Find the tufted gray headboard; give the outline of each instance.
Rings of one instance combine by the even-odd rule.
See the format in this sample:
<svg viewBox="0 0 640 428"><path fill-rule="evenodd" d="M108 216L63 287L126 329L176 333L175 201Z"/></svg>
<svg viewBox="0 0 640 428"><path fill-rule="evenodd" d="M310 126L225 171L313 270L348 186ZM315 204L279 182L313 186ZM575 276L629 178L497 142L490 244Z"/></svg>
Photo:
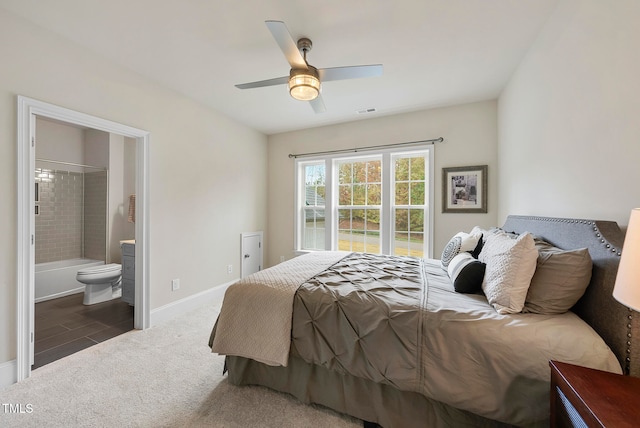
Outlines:
<svg viewBox="0 0 640 428"><path fill-rule="evenodd" d="M590 220L524 216L508 216L503 227L505 231L521 233L529 232L562 249L588 248L593 262L592 278L585 294L572 310L589 324L605 341L616 355L625 373L640 378L640 316L615 300L612 294L624 238L623 234L616 222Z"/></svg>

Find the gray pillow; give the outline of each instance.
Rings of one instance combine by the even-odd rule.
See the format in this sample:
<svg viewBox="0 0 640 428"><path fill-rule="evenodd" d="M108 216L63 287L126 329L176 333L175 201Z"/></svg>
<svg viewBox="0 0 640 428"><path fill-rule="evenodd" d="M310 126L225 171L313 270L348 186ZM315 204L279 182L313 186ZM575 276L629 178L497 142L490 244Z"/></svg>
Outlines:
<svg viewBox="0 0 640 428"><path fill-rule="evenodd" d="M528 291L523 312L543 314L560 314L568 311L583 295L590 281L592 272L592 261L588 249L562 250L536 237L535 245L538 250L537 266Z"/></svg>

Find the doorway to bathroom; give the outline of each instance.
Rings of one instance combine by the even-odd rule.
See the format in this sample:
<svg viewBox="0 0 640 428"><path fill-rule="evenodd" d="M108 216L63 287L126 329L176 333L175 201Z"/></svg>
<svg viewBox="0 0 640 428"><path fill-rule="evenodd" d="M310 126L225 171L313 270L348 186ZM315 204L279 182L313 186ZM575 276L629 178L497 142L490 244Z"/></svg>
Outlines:
<svg viewBox="0 0 640 428"><path fill-rule="evenodd" d="M138 329L149 328L148 244L148 153L149 133L145 131L18 95L18 172L17 313L17 342L16 377L18 381L28 378L34 365L34 346L37 333L57 336L67 343L70 336L83 339L71 346L81 347L89 341L98 342L127 324ZM48 263L70 264L72 275L88 263L111 264L121 261L119 241L135 244L130 256L135 257L134 290L134 297L117 308L108 307L118 299L83 307L76 306L84 288L83 284L64 281L66 287L36 288L36 279L43 270L55 276L66 269L51 268ZM44 184L36 180L37 174L61 182L82 181L84 188L76 199L97 198L92 207L86 207L79 201L80 209L93 212L97 217L89 219L84 215L81 222L85 223L80 231L70 232L60 241L74 241L72 248L54 250L55 253L71 252L58 260L47 260L47 251L40 252L36 262L38 233L44 233L36 221L45 208L55 211L55 207L40 206L45 203ZM58 147L48 153L36 150L40 145L38 132L44 122L44 127L67 131L72 128L90 136L94 146L103 149L101 153L84 145L81 157L75 159L60 159L64 149ZM46 333L36 328L36 311L46 313L35 306L42 304L46 306L57 306L73 318L66 326L54 323L56 316L47 315ZM131 177L124 179L125 149L129 151L128 159L133 161ZM112 139L120 140L120 145L107 144L108 150L96 142ZM115 154L121 160L109 165L99 158L110 157ZM82 328L73 335L64 332L69 326ZM107 325L120 317L124 318L121 326ZM64 230L68 227L55 224L54 230ZM133 213L135 220L127 224L122 217L130 219ZM133 212L128 204L135 200ZM119 178L119 184L113 184L113 178ZM74 312L71 307L77 307L81 312ZM95 239L87 239L93 234L97 235Z"/></svg>
<svg viewBox="0 0 640 428"><path fill-rule="evenodd" d="M55 120L36 115L35 122L36 133L34 178L35 182L35 266L34 361L31 369L36 369L56 360L133 329L134 308L132 299L127 302L122 297L120 275L122 259L119 243L135 241L135 140L119 135ZM75 280L78 272L102 272L106 266L118 267L113 283L107 283L104 292L110 291L104 302L87 301L84 283Z"/></svg>

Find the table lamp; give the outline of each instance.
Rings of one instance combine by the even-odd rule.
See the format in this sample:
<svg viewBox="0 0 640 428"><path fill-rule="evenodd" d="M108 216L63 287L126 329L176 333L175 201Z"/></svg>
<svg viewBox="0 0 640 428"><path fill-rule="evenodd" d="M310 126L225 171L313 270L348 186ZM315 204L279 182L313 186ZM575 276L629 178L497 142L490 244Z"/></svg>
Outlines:
<svg viewBox="0 0 640 428"><path fill-rule="evenodd" d="M626 306L636 311L640 311L640 208L635 208L631 212L620 261L613 292L614 298Z"/></svg>

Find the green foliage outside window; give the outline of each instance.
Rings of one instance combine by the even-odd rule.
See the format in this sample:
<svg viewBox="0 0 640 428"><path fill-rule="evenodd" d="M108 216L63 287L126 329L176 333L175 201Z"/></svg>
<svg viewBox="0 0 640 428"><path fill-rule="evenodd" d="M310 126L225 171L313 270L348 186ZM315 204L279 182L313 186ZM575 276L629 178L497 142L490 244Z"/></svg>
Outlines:
<svg viewBox="0 0 640 428"><path fill-rule="evenodd" d="M426 176L424 152L413 154L392 154L390 158L392 168L390 180L385 186L390 186L391 198L383 204L382 198L383 184L382 158L386 155L337 159L330 165L327 160L306 163L302 170L304 182L303 232L302 245L305 249L325 249L325 227L337 227L338 249L353 251L364 251L376 253L381 251L381 234L391 240L391 254L422 256L425 242L425 221L429 188ZM326 176L329 173L335 175L332 200L327 202ZM338 215L334 223L325 225L325 207ZM381 230L381 214L384 208L391 224L389 229ZM389 232L393 232L393 236L388 236Z"/></svg>
<svg viewBox="0 0 640 428"><path fill-rule="evenodd" d="M425 176L425 168L424 157L409 157L397 158L395 161L395 204L407 206L425 204L425 187L426 183ZM396 209L395 222L395 227L396 231L424 232L424 209Z"/></svg>
<svg viewBox="0 0 640 428"><path fill-rule="evenodd" d="M367 161L345 162L340 163L338 169L338 202L340 206L379 206L381 203L381 160L369 160ZM355 209L353 210L339 210L340 218L340 224L342 225L346 219L357 224L367 225L367 227L362 227L361 230L378 230L380 219L380 209Z"/></svg>

